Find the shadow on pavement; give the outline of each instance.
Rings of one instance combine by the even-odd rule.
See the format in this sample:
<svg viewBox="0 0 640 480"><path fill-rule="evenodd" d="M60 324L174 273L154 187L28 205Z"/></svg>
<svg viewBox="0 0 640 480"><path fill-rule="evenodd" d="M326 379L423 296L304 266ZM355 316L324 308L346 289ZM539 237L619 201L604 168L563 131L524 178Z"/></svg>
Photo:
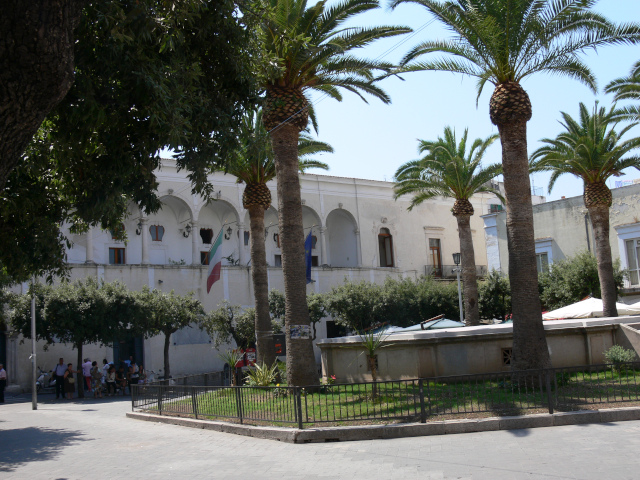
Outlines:
<svg viewBox="0 0 640 480"><path fill-rule="evenodd" d="M75 431L33 427L17 429L2 430L0 437L0 472L11 472L20 466L31 462L52 460L65 448L79 441L85 441L82 433Z"/></svg>

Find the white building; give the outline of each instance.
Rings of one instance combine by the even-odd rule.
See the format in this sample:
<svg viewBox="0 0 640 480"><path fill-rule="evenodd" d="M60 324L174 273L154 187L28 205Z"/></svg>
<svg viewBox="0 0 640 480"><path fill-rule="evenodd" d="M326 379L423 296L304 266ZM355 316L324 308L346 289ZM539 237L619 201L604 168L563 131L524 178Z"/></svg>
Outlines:
<svg viewBox="0 0 640 480"><path fill-rule="evenodd" d="M67 253L73 279L95 276L108 282L118 279L135 291L144 286L182 294L193 291L209 312L225 299L234 304L250 307L254 302L250 272L249 223L248 213L242 207L243 185L230 175L216 174L209 178L215 189L215 200L208 202L191 192L191 186L183 173L177 173L173 160L163 160L161 169L157 172L162 209L154 215L145 216L134 207L123 224L128 237L126 242L114 240L110 232L93 227L86 235L68 235L74 246ZM426 273L452 277L452 253L460 251L456 220L451 213L452 199L433 199L408 212L409 198L393 199L393 183L319 175L302 175L301 182L305 235L311 228L314 241L312 278L316 281L308 285L308 291L324 292L346 280L381 282L389 275L416 278ZM173 375L219 370L222 364L207 335L196 329L186 329L173 335L170 355ZM163 366L162 337L148 339L122 339L113 347L85 346L86 354L93 360L127 358L131 354L148 369L158 372ZM274 202L265 217L269 288L283 290L282 270L280 266L281 252L278 241L277 192L274 183L269 184ZM494 195L480 194L471 199L476 212L471 221L478 271L486 272L487 261L482 214L495 210L500 203ZM12 381L26 386L30 379L29 345L20 345L19 339L6 334L0 340L0 350L5 342L6 361ZM206 294L207 267L201 263L221 227L224 231L223 253L225 258L221 280ZM60 356L75 363L76 353L64 345L54 345L45 352L39 346L38 365L50 369ZM331 334L332 322L323 321L318 330L318 340ZM21 286L22 293L27 291L27 284Z"/></svg>

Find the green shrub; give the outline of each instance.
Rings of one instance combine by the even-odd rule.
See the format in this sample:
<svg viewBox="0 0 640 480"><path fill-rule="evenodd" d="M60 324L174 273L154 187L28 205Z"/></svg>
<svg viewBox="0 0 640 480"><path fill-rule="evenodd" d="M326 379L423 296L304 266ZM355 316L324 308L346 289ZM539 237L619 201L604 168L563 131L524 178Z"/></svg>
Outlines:
<svg viewBox="0 0 640 480"><path fill-rule="evenodd" d="M275 361L274 364L270 366L264 364L260 365L256 364L254 369L249 370L245 378L245 383L250 386L260 386L265 387L275 383L278 372L278 365Z"/></svg>
<svg viewBox="0 0 640 480"><path fill-rule="evenodd" d="M486 319L492 319L494 318L503 320L507 314L511 313L511 297L509 279L496 270L494 268L483 282L479 282L478 288L480 317Z"/></svg>
<svg viewBox="0 0 640 480"><path fill-rule="evenodd" d="M619 345L614 345L603 353L608 363L613 364L613 368L617 371L621 371L623 365L622 364L636 360L636 352L630 349L626 349Z"/></svg>

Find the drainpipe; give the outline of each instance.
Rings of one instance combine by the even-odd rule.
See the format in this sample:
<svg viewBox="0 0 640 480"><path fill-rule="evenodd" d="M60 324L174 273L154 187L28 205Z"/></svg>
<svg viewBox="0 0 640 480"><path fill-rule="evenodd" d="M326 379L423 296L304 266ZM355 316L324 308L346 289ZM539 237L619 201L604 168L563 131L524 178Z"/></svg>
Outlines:
<svg viewBox="0 0 640 480"><path fill-rule="evenodd" d="M587 247L588 251L591 252L589 234L589 230L588 226L589 220L589 213L587 212L584 217L585 223L585 231L586 235Z"/></svg>

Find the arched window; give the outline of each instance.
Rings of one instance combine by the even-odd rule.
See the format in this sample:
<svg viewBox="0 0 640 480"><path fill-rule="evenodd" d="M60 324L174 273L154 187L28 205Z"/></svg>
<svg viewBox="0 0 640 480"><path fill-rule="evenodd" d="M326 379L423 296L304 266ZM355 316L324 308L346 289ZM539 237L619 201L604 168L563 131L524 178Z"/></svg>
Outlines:
<svg viewBox="0 0 640 480"><path fill-rule="evenodd" d="M201 228L200 230L200 234L203 244L210 244L213 238L213 230L210 228Z"/></svg>
<svg viewBox="0 0 640 480"><path fill-rule="evenodd" d="M118 225L114 228L115 229L109 230L111 234L112 240L122 241L124 238L125 228L124 224L121 223Z"/></svg>
<svg viewBox="0 0 640 480"><path fill-rule="evenodd" d="M317 236L313 235L312 236L312 249L316 249L318 239Z"/></svg>
<svg viewBox="0 0 640 480"><path fill-rule="evenodd" d="M393 249L392 236L388 228L381 228L378 236L380 267L394 267Z"/></svg>
<svg viewBox="0 0 640 480"><path fill-rule="evenodd" d="M160 225L151 225L149 228L150 233L152 238L152 241L162 241L162 240L164 233L164 227Z"/></svg>

